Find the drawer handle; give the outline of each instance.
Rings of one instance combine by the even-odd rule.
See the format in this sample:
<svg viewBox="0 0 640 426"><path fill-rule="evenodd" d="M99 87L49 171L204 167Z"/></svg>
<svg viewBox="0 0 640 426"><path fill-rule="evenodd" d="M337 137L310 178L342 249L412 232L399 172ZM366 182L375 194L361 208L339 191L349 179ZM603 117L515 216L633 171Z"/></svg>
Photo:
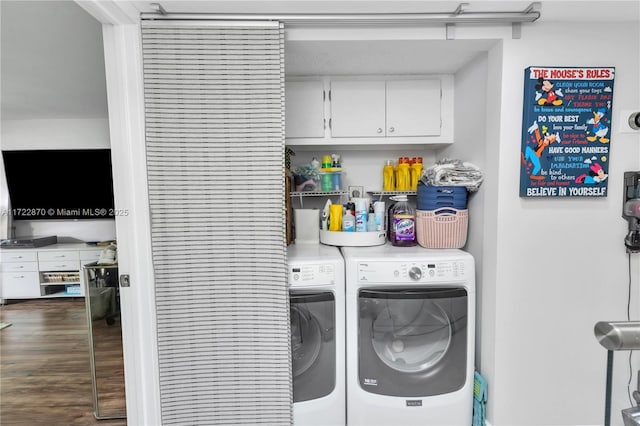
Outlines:
<svg viewBox="0 0 640 426"><path fill-rule="evenodd" d="M18 279L22 279L26 277L23 275L19 275L21 276L14 276L14 278Z"/></svg>
<svg viewBox="0 0 640 426"><path fill-rule="evenodd" d="M53 257L60 258L64 258L67 256L65 255L57 255Z"/></svg>

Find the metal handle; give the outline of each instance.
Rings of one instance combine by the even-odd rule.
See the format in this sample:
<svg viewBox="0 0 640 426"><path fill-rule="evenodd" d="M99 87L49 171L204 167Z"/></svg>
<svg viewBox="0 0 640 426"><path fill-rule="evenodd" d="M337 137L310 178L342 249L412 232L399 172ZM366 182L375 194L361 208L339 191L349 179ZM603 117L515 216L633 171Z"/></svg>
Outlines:
<svg viewBox="0 0 640 426"><path fill-rule="evenodd" d="M382 133L382 128L379 128L375 131L377 131L377 133Z"/></svg>
<svg viewBox="0 0 640 426"><path fill-rule="evenodd" d="M290 293L290 301L293 303L312 303L329 301L333 301L334 297L332 292L326 291L328 292L312 293Z"/></svg>
<svg viewBox="0 0 640 426"><path fill-rule="evenodd" d="M453 288L433 287L428 289L389 289L373 290L369 289L360 291L359 296L364 298L385 299L435 299L448 298L467 297L467 291L462 288Z"/></svg>
<svg viewBox="0 0 640 426"><path fill-rule="evenodd" d="M390 134L391 133L395 131L395 128L394 127L390 127L389 130Z"/></svg>

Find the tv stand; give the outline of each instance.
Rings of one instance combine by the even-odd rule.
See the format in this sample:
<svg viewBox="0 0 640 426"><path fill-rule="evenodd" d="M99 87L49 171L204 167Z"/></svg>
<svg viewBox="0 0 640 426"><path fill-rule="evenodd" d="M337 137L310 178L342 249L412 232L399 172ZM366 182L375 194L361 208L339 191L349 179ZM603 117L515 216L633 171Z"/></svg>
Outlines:
<svg viewBox="0 0 640 426"><path fill-rule="evenodd" d="M59 243L41 247L9 248L0 248L0 263L2 278L0 289L0 300L15 299L26 299L64 297L84 297L82 266L97 261L103 249L102 247L89 246L83 243L75 243L71 244Z"/></svg>

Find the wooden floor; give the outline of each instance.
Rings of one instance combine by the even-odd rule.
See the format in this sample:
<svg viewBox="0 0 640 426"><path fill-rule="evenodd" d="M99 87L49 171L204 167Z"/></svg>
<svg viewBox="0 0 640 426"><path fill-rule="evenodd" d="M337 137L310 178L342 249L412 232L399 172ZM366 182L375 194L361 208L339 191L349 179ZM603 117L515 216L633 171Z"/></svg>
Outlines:
<svg viewBox="0 0 640 426"><path fill-rule="evenodd" d="M76 298L46 299L8 302L0 308L0 322L12 324L0 330L0 425L101 425L105 426L126 425L126 419L97 420L94 415L93 391L87 326L84 299ZM100 353L104 355L95 364L105 372L102 376L124 376L121 364L122 351L121 346L106 343L108 339L120 338L117 327L108 326L104 320L93 322L94 335L109 349ZM107 389L104 408L108 412L114 408L124 412L124 386L115 385Z"/></svg>

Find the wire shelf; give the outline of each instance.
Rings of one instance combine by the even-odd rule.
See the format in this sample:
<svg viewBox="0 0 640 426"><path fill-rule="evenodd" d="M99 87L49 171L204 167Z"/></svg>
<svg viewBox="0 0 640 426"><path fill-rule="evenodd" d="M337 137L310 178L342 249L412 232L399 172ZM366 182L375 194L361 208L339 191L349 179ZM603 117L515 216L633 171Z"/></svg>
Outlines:
<svg viewBox="0 0 640 426"><path fill-rule="evenodd" d="M348 191L298 191L294 192L290 192L290 197L307 197L328 196L336 196L348 195Z"/></svg>
<svg viewBox="0 0 640 426"><path fill-rule="evenodd" d="M416 195L418 191L411 190L407 191L368 191L366 192L372 195L384 196L405 195Z"/></svg>

